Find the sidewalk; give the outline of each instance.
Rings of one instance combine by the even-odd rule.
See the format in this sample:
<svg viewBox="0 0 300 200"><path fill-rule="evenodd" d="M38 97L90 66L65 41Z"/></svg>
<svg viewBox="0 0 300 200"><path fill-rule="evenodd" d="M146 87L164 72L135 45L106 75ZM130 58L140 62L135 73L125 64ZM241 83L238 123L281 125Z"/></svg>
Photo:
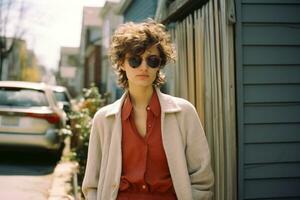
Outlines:
<svg viewBox="0 0 300 200"><path fill-rule="evenodd" d="M78 163L74 161L60 160L56 167L55 167L53 175L53 179L51 188L49 192L49 196L48 200L81 200L80 193L79 191L78 193L77 179L77 175ZM65 147L62 154L62 158L70 153L70 139L68 136L65 141Z"/></svg>

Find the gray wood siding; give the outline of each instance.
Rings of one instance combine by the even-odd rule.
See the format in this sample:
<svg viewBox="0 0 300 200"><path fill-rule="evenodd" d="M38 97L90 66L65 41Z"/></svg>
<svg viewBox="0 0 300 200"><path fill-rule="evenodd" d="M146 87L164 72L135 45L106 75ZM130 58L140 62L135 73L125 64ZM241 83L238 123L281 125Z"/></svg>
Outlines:
<svg viewBox="0 0 300 200"><path fill-rule="evenodd" d="M236 55L237 105L239 162L238 199L300 199L300 0L236 0L237 21L236 30Z"/></svg>

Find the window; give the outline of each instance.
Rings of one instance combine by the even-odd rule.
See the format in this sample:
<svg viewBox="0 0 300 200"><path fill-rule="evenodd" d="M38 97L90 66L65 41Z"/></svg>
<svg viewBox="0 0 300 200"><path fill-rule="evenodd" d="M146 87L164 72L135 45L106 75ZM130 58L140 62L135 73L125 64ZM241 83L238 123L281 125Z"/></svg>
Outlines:
<svg viewBox="0 0 300 200"><path fill-rule="evenodd" d="M0 89L0 106L4 106L25 107L34 107L47 106L49 105L45 94L43 91L30 89L18 88L7 88L3 87L1 88Z"/></svg>
<svg viewBox="0 0 300 200"><path fill-rule="evenodd" d="M69 102L70 101L68 97L65 92L57 92L55 91L54 93L55 97L58 102Z"/></svg>

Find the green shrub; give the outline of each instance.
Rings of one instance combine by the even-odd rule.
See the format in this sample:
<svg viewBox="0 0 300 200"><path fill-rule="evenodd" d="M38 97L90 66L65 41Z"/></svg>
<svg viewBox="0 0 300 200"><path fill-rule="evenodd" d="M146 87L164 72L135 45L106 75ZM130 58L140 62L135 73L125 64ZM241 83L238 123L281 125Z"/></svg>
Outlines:
<svg viewBox="0 0 300 200"><path fill-rule="evenodd" d="M78 183L81 187L82 183L86 165L88 148L90 131L91 127L92 119L97 110L101 107L105 105L106 99L101 97L98 91L98 88L91 84L91 88L83 89L82 99L75 105L75 110L70 115L70 123L71 121L70 129L72 133L71 142L71 149L75 159L79 164Z"/></svg>

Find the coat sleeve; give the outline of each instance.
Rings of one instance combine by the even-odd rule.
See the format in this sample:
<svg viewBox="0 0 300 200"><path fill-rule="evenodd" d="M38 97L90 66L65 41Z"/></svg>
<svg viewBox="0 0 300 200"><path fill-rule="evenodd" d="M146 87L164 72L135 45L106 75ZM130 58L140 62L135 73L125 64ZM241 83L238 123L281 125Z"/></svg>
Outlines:
<svg viewBox="0 0 300 200"><path fill-rule="evenodd" d="M207 141L202 125L195 108L192 104L188 103L187 107L187 111L185 115L186 139L186 154L187 164L191 182L193 199L196 200L207 200L212 199L212 195L211 188L214 183L214 177L213 172L211 166L211 160L210 153Z"/></svg>
<svg viewBox="0 0 300 200"><path fill-rule="evenodd" d="M93 120L90 135L88 150L87 163L83 182L82 187L83 192L87 200L96 200L97 198L97 191L99 176L101 164L102 153L100 136L101 132L101 128L100 126L101 122L101 118L96 114Z"/></svg>

